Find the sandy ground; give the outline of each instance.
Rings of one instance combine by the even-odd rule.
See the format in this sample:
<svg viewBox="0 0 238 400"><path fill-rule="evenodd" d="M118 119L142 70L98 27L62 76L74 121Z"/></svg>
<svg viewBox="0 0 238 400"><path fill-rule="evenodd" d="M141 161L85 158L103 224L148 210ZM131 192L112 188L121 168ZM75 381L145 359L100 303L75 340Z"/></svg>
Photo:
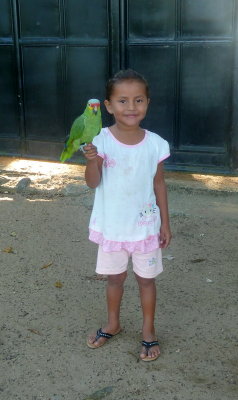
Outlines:
<svg viewBox="0 0 238 400"><path fill-rule="evenodd" d="M100 349L91 350L86 347L86 335L105 323L105 280L98 280L94 272L97 246L89 242L87 228L93 200L93 191L87 188L83 179L84 167L0 158L0 223L0 287L1 314L0 337L1 354L0 373L0 400L96 400L104 398L110 400L229 400L238 398L237 324L238 238L238 205L237 178L167 173L169 200L173 239L171 245L164 253L164 272L157 278L158 300L156 316L156 327L161 345L161 357L154 362L146 363L139 361L142 316L137 287L130 267L121 312L121 321L124 331Z"/></svg>

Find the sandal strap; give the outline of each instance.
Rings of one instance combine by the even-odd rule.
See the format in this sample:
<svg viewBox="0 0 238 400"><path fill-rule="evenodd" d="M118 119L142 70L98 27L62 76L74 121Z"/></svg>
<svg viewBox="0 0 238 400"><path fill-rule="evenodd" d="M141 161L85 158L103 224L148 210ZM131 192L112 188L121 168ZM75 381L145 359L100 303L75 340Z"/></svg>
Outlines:
<svg viewBox="0 0 238 400"><path fill-rule="evenodd" d="M146 347L147 349L157 345L159 346L159 342L157 341L148 342L146 341L142 341L142 345Z"/></svg>
<svg viewBox="0 0 238 400"><path fill-rule="evenodd" d="M98 331L97 329L97 335L96 333L95 341L97 341L100 337L104 337L108 339L112 338L113 336L113 335L108 333L102 332L102 331L101 327Z"/></svg>

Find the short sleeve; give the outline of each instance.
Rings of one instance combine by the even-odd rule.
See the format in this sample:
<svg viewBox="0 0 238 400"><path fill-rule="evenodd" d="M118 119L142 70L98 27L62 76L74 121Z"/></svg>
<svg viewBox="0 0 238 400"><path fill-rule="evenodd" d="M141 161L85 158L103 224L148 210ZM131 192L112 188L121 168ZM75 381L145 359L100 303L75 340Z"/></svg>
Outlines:
<svg viewBox="0 0 238 400"><path fill-rule="evenodd" d="M99 156L104 159L105 158L104 151L104 137L103 128L100 133L96 136L94 138L92 142L94 146L95 145L97 147L98 155Z"/></svg>
<svg viewBox="0 0 238 400"><path fill-rule="evenodd" d="M166 159L170 156L170 152L169 143L165 140L161 138L159 145L158 164L165 160Z"/></svg>

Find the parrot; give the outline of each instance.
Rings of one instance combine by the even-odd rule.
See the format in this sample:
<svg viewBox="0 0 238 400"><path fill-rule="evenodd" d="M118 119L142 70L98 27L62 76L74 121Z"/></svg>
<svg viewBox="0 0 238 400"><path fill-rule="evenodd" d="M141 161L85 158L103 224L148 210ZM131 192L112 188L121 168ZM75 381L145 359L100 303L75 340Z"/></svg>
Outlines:
<svg viewBox="0 0 238 400"><path fill-rule="evenodd" d="M78 117L74 121L71 127L69 135L65 141L65 146L60 157L60 161L63 162L72 157L73 154L79 149L83 151L83 145L90 143L93 139L100 131L102 127L102 123L100 105L100 101L97 99L90 99L87 103L86 107L83 113Z"/></svg>

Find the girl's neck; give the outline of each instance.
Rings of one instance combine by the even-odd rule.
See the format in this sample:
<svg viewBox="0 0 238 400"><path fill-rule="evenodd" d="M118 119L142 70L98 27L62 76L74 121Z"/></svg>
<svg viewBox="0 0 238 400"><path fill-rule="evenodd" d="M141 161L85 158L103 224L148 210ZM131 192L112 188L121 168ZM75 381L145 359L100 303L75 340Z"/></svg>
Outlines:
<svg viewBox="0 0 238 400"><path fill-rule="evenodd" d="M145 130L140 127L141 126L135 127L129 127L127 128L123 127L123 128L116 124L115 124L110 127L109 128L114 137L119 141L125 144L130 145L134 145L139 143L144 139L145 135Z"/></svg>

